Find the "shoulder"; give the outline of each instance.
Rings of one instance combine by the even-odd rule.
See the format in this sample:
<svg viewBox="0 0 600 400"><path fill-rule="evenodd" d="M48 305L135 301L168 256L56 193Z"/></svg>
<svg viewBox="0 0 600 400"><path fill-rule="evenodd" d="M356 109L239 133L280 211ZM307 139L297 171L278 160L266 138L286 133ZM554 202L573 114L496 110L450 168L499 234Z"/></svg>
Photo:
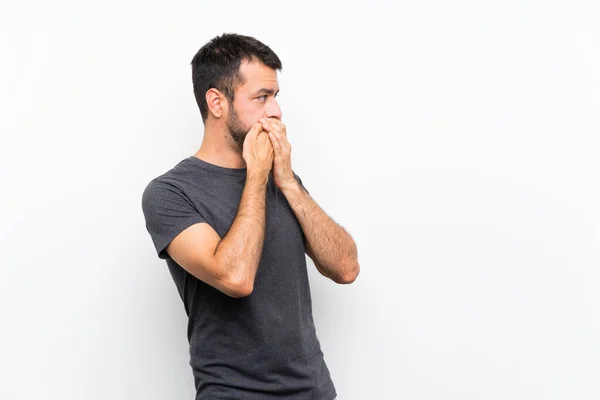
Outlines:
<svg viewBox="0 0 600 400"><path fill-rule="evenodd" d="M160 203L170 199L177 201L187 198L185 187L191 173L189 163L184 159L164 173L152 179L144 188L142 194L142 207L148 207L156 203Z"/></svg>
<svg viewBox="0 0 600 400"><path fill-rule="evenodd" d="M152 201L158 198L167 197L171 195L181 195L182 191L174 181L160 177L156 177L147 184L142 193L142 202L147 203Z"/></svg>

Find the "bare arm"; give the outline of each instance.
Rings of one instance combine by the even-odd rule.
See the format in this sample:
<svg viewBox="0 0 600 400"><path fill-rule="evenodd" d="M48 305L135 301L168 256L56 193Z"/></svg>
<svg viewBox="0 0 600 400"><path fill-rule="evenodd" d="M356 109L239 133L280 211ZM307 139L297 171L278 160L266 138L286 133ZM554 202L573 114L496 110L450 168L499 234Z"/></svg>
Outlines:
<svg viewBox="0 0 600 400"><path fill-rule="evenodd" d="M242 297L250 295L254 288L254 282L263 248L265 225L266 186L273 163L273 147L267 134L263 132L261 124L255 123L244 139L242 155L247 167L246 183L241 198L237 213L226 235L221 239L218 234L208 223L202 222L191 225L174 238L166 249L170 256L181 266L194 276L230 296L235 297Z"/></svg>
<svg viewBox="0 0 600 400"><path fill-rule="evenodd" d="M328 277L337 283L344 284L352 283L359 274L360 268L357 258L357 249L354 240L344 229L330 218L316 203L307 192L303 190L296 180L294 184L284 187L282 191L300 223L306 238L305 245L307 253L314 262L320 273Z"/></svg>
<svg viewBox="0 0 600 400"><path fill-rule="evenodd" d="M319 272L328 277L337 283L352 283L358 275L360 268L357 259L357 249L353 239L343 228L336 223L318 206L295 178L291 166L291 145L287 139L286 127L278 118L264 118L259 121L268 133L275 153L273 174L276 186L283 192L298 220L306 238L305 245L307 253L313 260Z"/></svg>
<svg viewBox="0 0 600 400"><path fill-rule="evenodd" d="M249 171L237 214L226 236L221 240L216 249L215 256L219 263L229 270L227 274L230 283L239 288L243 295L248 295L252 292L255 278L263 248L265 228L265 213L266 185L269 177L263 173L254 174Z"/></svg>
<svg viewBox="0 0 600 400"><path fill-rule="evenodd" d="M236 217L226 235L221 239L218 234L209 224L204 222L195 224L187 228L174 238L165 249L170 257L192 275L228 295L237 298L250 295L253 290L254 280L262 251L264 237L266 184L269 176L265 173L249 173L247 178Z"/></svg>

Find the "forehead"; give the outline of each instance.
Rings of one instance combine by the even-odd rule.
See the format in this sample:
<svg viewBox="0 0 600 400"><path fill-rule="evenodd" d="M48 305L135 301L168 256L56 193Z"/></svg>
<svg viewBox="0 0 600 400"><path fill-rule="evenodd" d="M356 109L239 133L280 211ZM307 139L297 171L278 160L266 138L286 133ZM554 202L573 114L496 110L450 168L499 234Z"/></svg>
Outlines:
<svg viewBox="0 0 600 400"><path fill-rule="evenodd" d="M277 71L260 62L255 61L253 62L243 62L240 66L240 72L245 80L244 84L239 86L236 90L246 93L255 92L261 89L265 89L277 91L279 90L279 86L277 76Z"/></svg>

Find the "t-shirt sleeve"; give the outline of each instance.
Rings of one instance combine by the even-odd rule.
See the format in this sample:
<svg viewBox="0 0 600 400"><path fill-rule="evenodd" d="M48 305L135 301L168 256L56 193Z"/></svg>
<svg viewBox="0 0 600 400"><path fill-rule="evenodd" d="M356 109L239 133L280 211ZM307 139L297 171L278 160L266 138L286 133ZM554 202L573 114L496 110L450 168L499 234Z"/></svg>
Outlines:
<svg viewBox="0 0 600 400"><path fill-rule="evenodd" d="M296 179L300 184L303 189L309 194L310 194L310 193L303 184L301 179L294 171L294 175Z"/></svg>
<svg viewBox="0 0 600 400"><path fill-rule="evenodd" d="M165 249L172 240L180 233L188 227L196 223L202 222L206 222L205 218L200 214L189 200L178 187L164 182L156 181L151 181L145 189L142 196L142 208L145 220L146 228L150 235L159 258L164 259L170 258Z"/></svg>

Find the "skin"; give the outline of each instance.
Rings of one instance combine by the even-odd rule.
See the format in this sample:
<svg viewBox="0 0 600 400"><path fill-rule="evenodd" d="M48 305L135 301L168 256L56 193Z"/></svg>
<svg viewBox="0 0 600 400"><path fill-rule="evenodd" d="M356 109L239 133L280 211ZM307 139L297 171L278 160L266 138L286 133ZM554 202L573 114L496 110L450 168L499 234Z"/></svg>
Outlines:
<svg viewBox="0 0 600 400"><path fill-rule="evenodd" d="M213 88L207 91L206 98L209 110L209 114L205 124L203 143L195 156L213 164L230 168L243 168L247 166L243 156L243 149L244 139L253 126L262 118L281 120L282 113L276 98L279 87L277 76L277 71L259 62L243 62L240 66L240 72L245 78L245 82L235 88L233 104L230 104L226 96L218 90Z"/></svg>
<svg viewBox="0 0 600 400"><path fill-rule="evenodd" d="M207 91L206 96L209 112L205 125L203 144L194 156L213 164L230 168L243 168L254 169L267 172L272 171L275 185L283 192L299 222L306 237L305 248L320 273L338 283L348 284L353 282L359 274L360 267L357 258L357 249L353 238L338 224L330 218L302 188L294 176L291 164L291 146L287 137L286 127L281 120L282 113L276 98L279 88L277 71L259 62L243 62L240 66L240 72L245 78L245 82L234 89L234 104L230 104L225 95L213 87ZM266 134L271 142L263 140ZM255 153L263 156L252 157Z"/></svg>

